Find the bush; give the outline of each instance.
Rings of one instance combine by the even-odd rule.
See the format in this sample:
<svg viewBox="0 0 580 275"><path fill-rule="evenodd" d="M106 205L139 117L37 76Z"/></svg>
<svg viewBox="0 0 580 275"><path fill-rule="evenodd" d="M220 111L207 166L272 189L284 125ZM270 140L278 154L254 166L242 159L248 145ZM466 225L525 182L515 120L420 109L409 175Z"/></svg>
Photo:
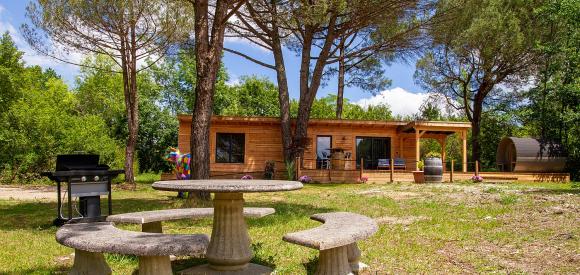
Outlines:
<svg viewBox="0 0 580 275"><path fill-rule="evenodd" d="M367 182L368 180L368 176L363 176L359 178L358 181L358 182L363 184Z"/></svg>
<svg viewBox="0 0 580 275"><path fill-rule="evenodd" d="M422 171L424 167L424 163L421 159L419 162L418 160L418 165L417 165L419 170Z"/></svg>
<svg viewBox="0 0 580 275"><path fill-rule="evenodd" d="M474 175L471 179L474 183L483 182L483 178L482 176L478 176Z"/></svg>
<svg viewBox="0 0 580 275"><path fill-rule="evenodd" d="M295 165L294 161L286 161L286 167L287 179L290 180L294 180L295 178L296 173L295 170Z"/></svg>
<svg viewBox="0 0 580 275"><path fill-rule="evenodd" d="M274 178L275 172L275 161L269 160L267 161L266 162L264 172L264 179L271 180Z"/></svg>
<svg viewBox="0 0 580 275"><path fill-rule="evenodd" d="M432 152L434 151L427 153L425 157L428 158L441 158L441 153L437 152Z"/></svg>
<svg viewBox="0 0 580 275"><path fill-rule="evenodd" d="M304 175L300 177L299 180L300 182L305 183L310 183L312 180L312 178L306 175Z"/></svg>

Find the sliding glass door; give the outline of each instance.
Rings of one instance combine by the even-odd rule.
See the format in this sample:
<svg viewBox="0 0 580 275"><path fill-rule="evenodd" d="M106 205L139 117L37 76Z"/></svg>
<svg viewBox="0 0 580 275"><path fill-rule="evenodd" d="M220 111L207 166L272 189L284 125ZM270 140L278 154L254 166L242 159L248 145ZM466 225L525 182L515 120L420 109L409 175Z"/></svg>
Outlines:
<svg viewBox="0 0 580 275"><path fill-rule="evenodd" d="M356 137L356 158L357 168L360 168L360 158L364 159L364 169L376 169L379 159L390 159L391 146L390 137Z"/></svg>

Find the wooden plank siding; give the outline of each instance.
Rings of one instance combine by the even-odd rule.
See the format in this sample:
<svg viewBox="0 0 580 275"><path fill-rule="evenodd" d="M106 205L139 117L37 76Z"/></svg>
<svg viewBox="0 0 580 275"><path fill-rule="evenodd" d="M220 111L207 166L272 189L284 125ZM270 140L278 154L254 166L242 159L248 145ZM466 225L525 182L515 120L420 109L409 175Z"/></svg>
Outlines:
<svg viewBox="0 0 580 275"><path fill-rule="evenodd" d="M247 119L234 120L229 117L214 117L210 130L210 169L212 173L226 174L231 173L245 173L263 171L266 161L271 160L276 161L277 171L285 170L283 158L280 127L277 119L265 118L263 120ZM397 133L397 128L406 122L379 122L371 123L367 121L347 121L351 123L337 123L333 120L313 120L309 126L308 135L309 142L306 147L302 165L303 169L316 169L316 136L332 136L332 148L342 148L351 153L351 160L346 162L345 170L356 170L356 145L356 137L389 137L391 142L391 158L401 157L407 160L407 169L412 170L415 162L415 140L413 134ZM245 155L243 164L234 164L216 163L215 159L216 133L245 133ZM180 116L178 146L181 152L189 152L191 119L189 116ZM403 140L403 147L399 144ZM404 152L399 152L401 147Z"/></svg>

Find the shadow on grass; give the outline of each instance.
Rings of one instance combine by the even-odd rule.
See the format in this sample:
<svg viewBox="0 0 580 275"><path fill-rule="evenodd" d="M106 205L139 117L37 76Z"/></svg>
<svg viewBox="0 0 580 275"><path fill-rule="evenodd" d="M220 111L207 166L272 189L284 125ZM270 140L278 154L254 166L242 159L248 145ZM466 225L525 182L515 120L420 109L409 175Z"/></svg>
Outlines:
<svg viewBox="0 0 580 275"><path fill-rule="evenodd" d="M12 201L14 202L0 204L0 229L5 230L30 229L35 229L46 230L52 228L52 221L56 218L57 212L57 202L33 201ZM275 214L259 219L247 219L252 226L267 226L273 223L286 222L297 219L302 219L316 213L332 212L335 209L317 207L307 204L300 204L281 202L270 202L266 203L246 203L245 207L270 207L276 210ZM129 198L117 199L113 199L113 214L155 210L177 208L186 206L185 199L168 197L160 199L133 199ZM103 215L107 213L106 203L106 199L101 201ZM67 215L66 205L64 205L62 210L63 216ZM72 212L76 214L76 211L74 207Z"/></svg>
<svg viewBox="0 0 580 275"><path fill-rule="evenodd" d="M319 258L320 257L316 256L305 263L303 263L303 265L306 271L306 274L311 275L315 273Z"/></svg>
<svg viewBox="0 0 580 275"><path fill-rule="evenodd" d="M33 201L10 201L10 203L4 203L0 204L0 229L6 230L25 229L36 229L45 230L52 227L52 222L57 216L57 202ZM174 203L170 200L156 199L113 199L113 213L120 213L171 208ZM106 199L101 201L102 214L107 214ZM68 215L66 205L63 205L62 213L64 217ZM74 206L72 215L77 214Z"/></svg>
<svg viewBox="0 0 580 275"><path fill-rule="evenodd" d="M179 259L172 262L172 270L179 272L195 266L206 264L208 263L207 259L203 258L189 258L185 259ZM252 249L254 253L254 258L249 262L256 264L269 267L275 270L276 266L274 262L274 258L270 255L268 258L264 258L261 253L262 247L261 242L256 244L252 244Z"/></svg>
<svg viewBox="0 0 580 275"><path fill-rule="evenodd" d="M52 268L46 267L42 267L32 268L24 270L19 270L11 272L4 273L0 272L0 274L44 274L68 274L70 268L65 266L60 266L56 267L50 267Z"/></svg>

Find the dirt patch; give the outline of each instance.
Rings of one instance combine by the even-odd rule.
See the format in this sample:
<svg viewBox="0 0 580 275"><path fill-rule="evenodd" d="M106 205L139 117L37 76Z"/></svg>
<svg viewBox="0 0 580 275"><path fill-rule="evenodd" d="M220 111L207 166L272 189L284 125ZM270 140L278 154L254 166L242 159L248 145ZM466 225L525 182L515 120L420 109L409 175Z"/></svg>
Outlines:
<svg viewBox="0 0 580 275"><path fill-rule="evenodd" d="M437 250L437 254L443 256L446 262L451 265L456 267L466 274L473 274L477 273L475 267L469 262L461 258L464 254L463 250L452 243L448 243L441 249Z"/></svg>
<svg viewBox="0 0 580 275"><path fill-rule="evenodd" d="M34 188L9 187L8 187L0 187L0 199L13 200L56 200L56 189L48 187Z"/></svg>
<svg viewBox="0 0 580 275"><path fill-rule="evenodd" d="M466 248L466 252L473 252L486 259L489 263L494 263L501 269L510 273L518 273L522 272L536 274L542 273L548 270L557 270L567 265L573 273L580 272L580 254L567 246L565 241L553 239L549 244L541 241L537 241L527 242L521 245L492 243L488 241L479 242L478 245Z"/></svg>
<svg viewBox="0 0 580 275"><path fill-rule="evenodd" d="M406 191L392 190L372 189L374 190L369 190L361 192L357 192L357 194L362 195L373 197L384 197L392 199L397 201L402 200L419 199L423 199L431 196L432 194L428 192L416 192Z"/></svg>

